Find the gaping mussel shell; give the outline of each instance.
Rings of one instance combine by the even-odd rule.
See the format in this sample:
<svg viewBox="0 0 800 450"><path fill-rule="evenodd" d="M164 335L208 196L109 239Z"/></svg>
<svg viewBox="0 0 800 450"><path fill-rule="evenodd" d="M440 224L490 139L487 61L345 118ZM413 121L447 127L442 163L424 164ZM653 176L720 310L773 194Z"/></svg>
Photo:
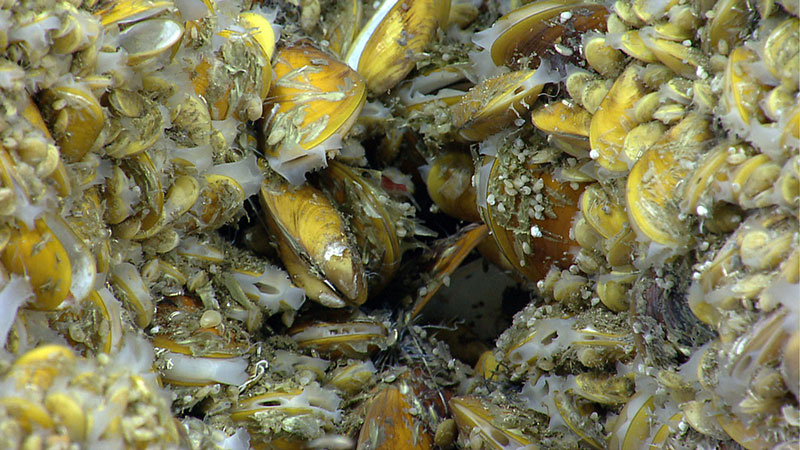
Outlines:
<svg viewBox="0 0 800 450"><path fill-rule="evenodd" d="M554 60L565 59L557 64L562 67L566 61L575 62L580 60L578 56L578 45L581 34L591 30L605 31L606 19L609 11L602 5L593 3L570 0L532 2L501 17L488 29L475 34L472 41L489 53L488 57L495 66L505 65L513 69L523 67L536 68L542 60Z"/></svg>
<svg viewBox="0 0 800 450"><path fill-rule="evenodd" d="M387 284L399 266L401 257L406 247L405 241L415 234L415 226L409 215L414 211L410 205L393 200L381 186L381 173L352 167L331 160L329 167L321 173L318 179L319 184L341 211L349 217L349 225L355 236L356 245L361 251L361 262L369 275L368 282L370 295L375 295Z"/></svg>

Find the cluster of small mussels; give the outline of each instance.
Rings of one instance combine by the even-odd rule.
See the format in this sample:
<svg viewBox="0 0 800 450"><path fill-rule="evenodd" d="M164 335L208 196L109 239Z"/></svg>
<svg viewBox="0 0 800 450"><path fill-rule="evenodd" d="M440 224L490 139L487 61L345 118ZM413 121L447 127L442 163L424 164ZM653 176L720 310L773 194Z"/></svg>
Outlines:
<svg viewBox="0 0 800 450"><path fill-rule="evenodd" d="M800 445L800 22L793 0L616 0L381 0L0 0L0 363L0 448L432 449L603 448L789 448ZM505 271L520 289L508 291L502 305L470 298L447 307L450 317L421 314L458 275L462 261L482 259L500 269L480 282L493 285ZM474 355L447 346L441 322L453 322L474 302L493 310L528 302L494 342L473 338Z"/></svg>

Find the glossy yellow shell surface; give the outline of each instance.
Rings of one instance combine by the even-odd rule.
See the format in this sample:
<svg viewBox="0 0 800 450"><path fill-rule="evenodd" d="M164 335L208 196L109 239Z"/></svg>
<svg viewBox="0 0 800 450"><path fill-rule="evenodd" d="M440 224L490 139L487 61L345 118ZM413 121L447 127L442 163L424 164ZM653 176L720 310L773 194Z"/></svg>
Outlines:
<svg viewBox="0 0 800 450"><path fill-rule="evenodd" d="M308 258L307 263L319 270L321 276L332 284L342 295L347 302L361 304L366 300L367 294L366 278L361 263L359 253L352 248L344 223L336 210L321 192L307 185L294 190L285 185L274 187L263 185L260 197L269 215L275 233L286 241L288 248L301 258ZM292 273L291 266L288 271Z"/></svg>
<svg viewBox="0 0 800 450"><path fill-rule="evenodd" d="M447 17L450 0L384 0L371 18L362 28L349 49L345 61L363 77L372 93L381 94L395 86L413 69L416 63L415 59L431 41L438 26L443 25L442 16Z"/></svg>
<svg viewBox="0 0 800 450"><path fill-rule="evenodd" d="M271 167L294 184L301 184L306 172L324 167L329 154L335 154L340 142L355 122L366 100L366 85L361 76L349 67L306 41L279 48L274 57L274 69L276 77L265 107L271 116L267 140L267 156Z"/></svg>
<svg viewBox="0 0 800 450"><path fill-rule="evenodd" d="M501 130L518 118L528 109L543 88L543 82L536 79L534 70L519 70L485 80L474 87L450 108L454 124L463 138L472 141L479 141Z"/></svg>
<svg viewBox="0 0 800 450"><path fill-rule="evenodd" d="M592 150L596 152L598 164L612 171L624 171L628 170L628 165L620 156L624 139L627 133L637 125L636 121L632 114L633 107L638 100L644 96L645 89L638 77L638 67L630 64L616 80L597 111L592 117L589 136Z"/></svg>

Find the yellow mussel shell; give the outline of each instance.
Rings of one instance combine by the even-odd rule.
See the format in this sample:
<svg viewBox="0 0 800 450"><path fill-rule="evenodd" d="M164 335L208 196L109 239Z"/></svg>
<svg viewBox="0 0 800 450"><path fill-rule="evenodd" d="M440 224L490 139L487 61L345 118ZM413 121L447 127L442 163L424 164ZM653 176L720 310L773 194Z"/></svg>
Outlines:
<svg viewBox="0 0 800 450"><path fill-rule="evenodd" d="M534 68L539 66L540 58L546 55L553 56L559 55L552 48L555 43L569 41L572 34L576 37L582 33L590 30L605 31L608 10L601 4L568 0L547 0L533 2L508 13L497 20L490 29L477 33L473 39L476 44L490 51L491 58L496 66L506 65L515 69L522 66L521 61L530 61L527 67Z"/></svg>
<svg viewBox="0 0 800 450"><path fill-rule="evenodd" d="M260 46L267 61L270 61L274 53L276 42L276 37L275 32L271 23L264 15L251 11L247 11L239 15L239 20L248 30L252 36Z"/></svg>
<svg viewBox="0 0 800 450"><path fill-rule="evenodd" d="M756 61L758 57L754 51L742 46L733 50L728 58L728 64L725 71L722 98L722 104L729 113L735 113L742 125L747 126L754 119L758 120L759 109L758 102L764 89L756 80L754 76L748 73L747 66Z"/></svg>
<svg viewBox="0 0 800 450"><path fill-rule="evenodd" d="M122 319L122 305L111 293L106 287L101 289L92 291L88 298L91 301L99 308L104 319L108 321L108 331L104 338L102 351L110 355L112 350L119 347L123 334Z"/></svg>
<svg viewBox="0 0 800 450"><path fill-rule="evenodd" d="M66 346L55 344L49 344L40 346L26 352L15 361L10 370L10 376L14 378L19 389L25 386L46 390L50 388L56 376L61 372L74 366L76 359L74 352Z"/></svg>
<svg viewBox="0 0 800 450"><path fill-rule="evenodd" d="M535 109L532 114L531 119L534 126L548 134L548 138L560 148L577 157L586 156L591 148L589 139L592 114L577 104L561 101L543 105Z"/></svg>
<svg viewBox="0 0 800 450"><path fill-rule="evenodd" d="M194 204L197 211L197 216L200 221L202 227L207 228L214 229L218 228L231 219L238 209L243 204L245 197L244 190L240 184L232 178L222 175L210 174L205 176L206 185L204 189L200 192L198 201Z"/></svg>
<svg viewBox="0 0 800 450"><path fill-rule="evenodd" d="M437 27L446 23L449 12L450 0L384 0L370 20L364 26L349 49L345 61L364 78L371 92L375 94L385 93L406 77L416 65L416 58L431 41Z"/></svg>
<svg viewBox="0 0 800 450"><path fill-rule="evenodd" d="M271 68L271 60L275 50L277 36L271 23L264 15L254 12L245 12L239 15L240 22L247 28L251 36L257 43L267 64L262 68L262 84L260 93L260 97L263 103L266 98L271 87L273 72Z"/></svg>
<svg viewBox="0 0 800 450"><path fill-rule="evenodd" d="M521 116L534 101L541 91L546 82L551 81L545 77L538 75L539 71L529 70L519 70L488 79L480 83L468 91L458 102L451 106L452 122L463 138L472 141L479 141L505 128Z"/></svg>
<svg viewBox="0 0 800 450"><path fill-rule="evenodd" d="M628 165L620 156L626 134L637 125L633 112L634 106L646 93L645 89L638 76L639 67L633 64L628 66L616 80L593 116L590 125L590 141L592 150L598 164L611 171L620 172L628 170Z"/></svg>
<svg viewBox="0 0 800 450"><path fill-rule="evenodd" d="M329 154L335 154L341 145L340 141L347 133L355 122L366 100L366 86L361 76L346 65L317 48L308 41L302 41L278 49L274 66L276 78L265 105L266 110L271 112L265 151L270 166L294 185L302 184L306 172L325 166Z"/></svg>
<svg viewBox="0 0 800 450"><path fill-rule="evenodd" d="M481 209L481 213L498 246L511 264L529 280L536 281L543 279L552 265L566 270L574 261L570 250L578 244L570 236L571 223L578 211L578 200L585 186L585 183L562 183L554 179L549 172L531 169L530 175L541 179L544 188L541 192L546 195L545 199L552 211L540 219L531 220L532 229L522 236L512 230L519 226L518 219L512 217L509 222L503 224L503 214L491 205L485 209ZM501 165L495 161L488 176L490 185L498 175ZM516 209L517 205L507 205L506 208Z"/></svg>
<svg viewBox="0 0 800 450"><path fill-rule="evenodd" d="M2 397L0 400L0 405L6 410L8 415L18 420L23 430L28 433L32 433L34 426L46 429L52 429L55 424L53 419L45 408L32 400L20 397Z"/></svg>
<svg viewBox="0 0 800 450"><path fill-rule="evenodd" d="M603 189L599 183L593 183L587 187L582 194L580 200L580 207L584 217L594 230L603 237L608 239L616 235L623 230L628 221L624 205L620 205L607 193Z"/></svg>
<svg viewBox="0 0 800 450"><path fill-rule="evenodd" d="M99 102L91 92L83 86L66 84L49 89L42 94L42 104L46 105L43 111L52 131L54 139L58 144L62 155L70 162L79 161L93 146L105 123L105 116ZM55 111L50 107L57 101L63 101L67 105L62 109Z"/></svg>
<svg viewBox="0 0 800 450"><path fill-rule="evenodd" d="M305 185L293 190L285 183L270 185L266 183L261 188L260 197L270 228L285 244L285 250L282 254L294 254L297 265L284 262L298 287L304 288L308 297L320 302L320 291L307 289L303 284L312 272L321 283L329 286L340 299L356 305L362 304L367 299L367 282L360 256L360 252L351 245L345 224L337 210L323 194L315 188Z"/></svg>
<svg viewBox="0 0 800 450"><path fill-rule="evenodd" d="M619 44L620 50L632 57L640 61L647 63L654 63L660 61L657 57L645 44L640 35L639 30L631 30L622 33L619 37L620 40Z"/></svg>
<svg viewBox="0 0 800 450"><path fill-rule="evenodd" d="M150 237L160 230L159 224L164 213L164 191L160 178L160 172L155 166L149 155L145 151L121 161L121 167L124 172L131 177L142 192L142 202L136 207L137 211L135 215L125 220L140 222L138 230L133 237L138 240Z"/></svg>
<svg viewBox="0 0 800 450"><path fill-rule="evenodd" d="M438 156L431 166L426 178L426 184L429 195L435 204L445 213L453 217L470 222L479 222L481 219L476 206L476 191L471 181L474 170L474 166L471 155L463 152L453 151Z"/></svg>
<svg viewBox="0 0 800 450"><path fill-rule="evenodd" d="M475 397L463 396L465 397L452 397L448 403L459 430L459 434L467 440L472 441L468 437L474 435L480 436L484 448L495 450L510 448L522 448L532 444L529 439L514 430L508 430L495 425L502 417L507 416L510 412L498 407L494 412L485 406L485 401Z"/></svg>
<svg viewBox="0 0 800 450"><path fill-rule="evenodd" d="M58 308L65 299L72 298L79 301L88 295L93 286L96 272L95 260L80 240L63 220L57 217L43 217L35 220L33 228L29 228L25 223L19 223L17 227L11 229L10 241L6 246L0 258L5 268L14 273L27 276L36 294L36 298L30 305L33 309L50 310Z"/></svg>
<svg viewBox="0 0 800 450"><path fill-rule="evenodd" d="M718 52L724 55L728 54L730 50L740 45L747 35L746 30L747 25L755 13L754 9L750 8L746 0L722 0L716 2L712 11L713 15L709 22L707 29L708 39L703 40L707 51L714 52Z"/></svg>
<svg viewBox="0 0 800 450"><path fill-rule="evenodd" d="M404 386L399 387L392 385L383 389L369 400L364 419L364 425L361 429L358 440L357 450L391 450L395 449L426 450L433 448L433 438L417 414L413 414L412 402L407 397L414 395L414 390Z"/></svg>
<svg viewBox="0 0 800 450"><path fill-rule="evenodd" d="M686 161L696 161L705 142L712 137L709 120L698 113L690 113L682 121L667 132L663 139L650 148L633 166L627 180L626 195L627 209L630 220L640 234L657 243L669 247L682 247L688 243L689 235L686 223L679 218L677 203L680 199L676 197L679 192L676 187L690 173Z"/></svg>
<svg viewBox="0 0 800 450"><path fill-rule="evenodd" d="M343 213L350 217L349 224L354 233L357 246L362 250L362 261L367 272L375 274L369 278L369 295L375 295L388 283L399 266L402 253L400 237L413 233L409 226L403 227L402 219L388 201L382 199L388 196L380 187L381 179L380 173L366 170L359 170L332 160L329 166L322 174L320 181L322 187Z"/></svg>
<svg viewBox="0 0 800 450"><path fill-rule="evenodd" d="M80 402L70 395L62 392L51 392L45 399L44 403L46 408L59 424L63 425L66 429L70 438L74 442L79 442L84 440L87 431L89 419L84 412L83 407Z"/></svg>
<svg viewBox="0 0 800 450"><path fill-rule="evenodd" d="M785 20L772 31L764 43L763 54L763 61L770 73L780 80L783 85L794 90L798 89L798 76L800 76L800 19L792 17Z"/></svg>
<svg viewBox="0 0 800 450"><path fill-rule="evenodd" d="M676 42L656 37L654 31L648 30L651 32L640 31L639 35L644 43L656 56L663 64L676 73L691 80L700 78L700 74L709 72L705 68L708 64L708 59L699 49L692 47L685 46L680 42Z"/></svg>
<svg viewBox="0 0 800 450"><path fill-rule="evenodd" d="M270 62L275 48L276 33L268 19L257 12L247 12L239 15L239 24L245 31L239 28L219 30L216 37L222 39L222 47L218 55L204 56L190 73L194 91L206 100L210 116L213 120L223 120L230 116L242 121L249 120L258 120L263 114L263 103L266 99L272 84L273 72Z"/></svg>
<svg viewBox="0 0 800 450"><path fill-rule="evenodd" d="M364 359L386 345L388 334L386 327L382 323L371 320L354 320L339 322L317 322L295 325L288 332L290 337L295 341L301 349L308 348L328 355L332 358L337 358L343 356L350 358Z"/></svg>
<svg viewBox="0 0 800 450"><path fill-rule="evenodd" d="M651 424L654 414L654 398L650 395L646 393L638 393L623 408L611 429L611 436L608 442L608 448L615 450L633 450L641 448L641 446L651 433Z"/></svg>
<svg viewBox="0 0 800 450"><path fill-rule="evenodd" d="M160 14L166 10L174 8L173 2L169 0L149 0L145 1L137 0L124 0L116 2L109 2L108 6L95 12L94 15L99 17L102 25L105 27L117 23L129 23L145 19Z"/></svg>
<svg viewBox="0 0 800 450"><path fill-rule="evenodd" d="M669 0L661 2L653 2L645 0L633 0L632 9L636 16L645 23L651 23L664 15L674 6L679 3L679 0Z"/></svg>

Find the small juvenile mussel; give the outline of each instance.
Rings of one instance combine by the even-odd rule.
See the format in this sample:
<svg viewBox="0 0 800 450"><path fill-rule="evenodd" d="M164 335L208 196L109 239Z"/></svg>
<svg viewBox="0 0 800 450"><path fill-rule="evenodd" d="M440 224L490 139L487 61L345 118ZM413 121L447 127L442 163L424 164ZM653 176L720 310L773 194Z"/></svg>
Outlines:
<svg viewBox="0 0 800 450"><path fill-rule="evenodd" d="M703 448L787 449L800 447L800 23L797 0L534 0L226 0L0 0L0 447L11 449L78 448L231 449L666 449Z"/></svg>

